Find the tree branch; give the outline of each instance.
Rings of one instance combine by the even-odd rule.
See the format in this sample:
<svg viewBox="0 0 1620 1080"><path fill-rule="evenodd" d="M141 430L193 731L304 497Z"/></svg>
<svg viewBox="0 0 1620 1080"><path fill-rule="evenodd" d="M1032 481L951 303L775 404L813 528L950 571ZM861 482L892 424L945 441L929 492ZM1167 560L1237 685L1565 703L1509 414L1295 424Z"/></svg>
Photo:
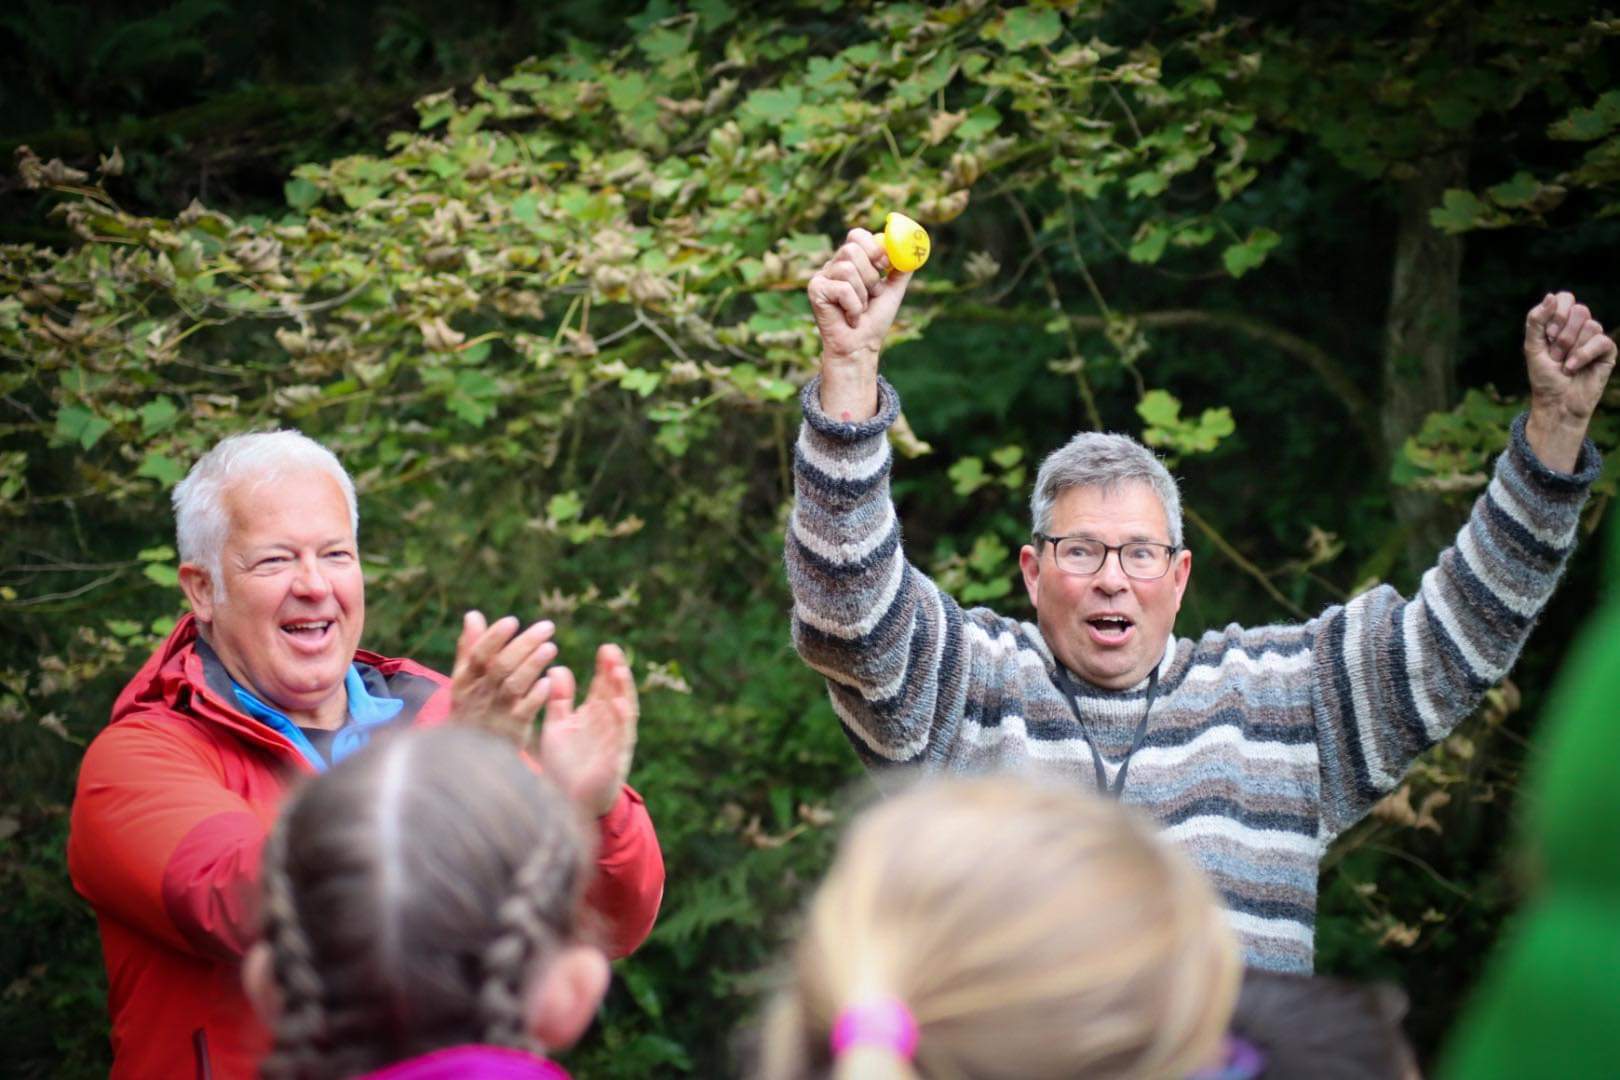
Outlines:
<svg viewBox="0 0 1620 1080"><path fill-rule="evenodd" d="M1297 335L1259 319L1235 313L1194 309L1169 309L1129 314L1143 328L1209 328L1243 336L1268 345L1302 362L1346 411L1372 457L1381 465L1386 459L1375 406L1345 372L1342 365L1324 349ZM981 321L1044 325L1051 315L1039 309L994 308L969 302L953 303L950 316ZM1075 330L1088 332L1105 330L1107 322L1102 315L1068 315L1069 323Z"/></svg>
<svg viewBox="0 0 1620 1080"><path fill-rule="evenodd" d="M1309 614L1294 604L1274 586L1265 572L1245 557L1212 526L1192 508L1183 505L1183 515L1201 530L1218 550L1259 584L1275 601L1296 618L1306 621L1310 618Z"/></svg>

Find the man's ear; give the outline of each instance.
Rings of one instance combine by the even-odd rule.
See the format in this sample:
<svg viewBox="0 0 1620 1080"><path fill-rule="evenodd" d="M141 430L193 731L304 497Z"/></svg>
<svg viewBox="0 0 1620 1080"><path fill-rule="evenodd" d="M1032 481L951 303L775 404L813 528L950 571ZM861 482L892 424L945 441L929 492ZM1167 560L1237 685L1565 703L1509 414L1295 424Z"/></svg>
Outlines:
<svg viewBox="0 0 1620 1080"><path fill-rule="evenodd" d="M244 990L261 1022L267 1027L273 1027L280 1011L280 994L275 982L273 970L273 951L269 944L261 941L253 945L244 957L241 973Z"/></svg>
<svg viewBox="0 0 1620 1080"><path fill-rule="evenodd" d="M1183 549L1174 554L1171 572L1175 587L1176 601L1178 609L1186 589L1190 578L1192 555L1190 550Z"/></svg>
<svg viewBox="0 0 1620 1080"><path fill-rule="evenodd" d="M194 563L184 562L178 568L179 583L194 614L199 621L209 623L213 621L214 598L212 577L204 567Z"/></svg>
<svg viewBox="0 0 1620 1080"><path fill-rule="evenodd" d="M1040 572L1040 558L1038 549L1031 545L1026 544L1021 548L1019 556L1019 565L1031 605L1037 608L1038 581Z"/></svg>
<svg viewBox="0 0 1620 1080"><path fill-rule="evenodd" d="M609 964L604 954L597 948L581 944L565 946L548 964L529 994L526 1018L528 1029L547 1050L561 1050L572 1046L588 1028L606 991L610 976Z"/></svg>

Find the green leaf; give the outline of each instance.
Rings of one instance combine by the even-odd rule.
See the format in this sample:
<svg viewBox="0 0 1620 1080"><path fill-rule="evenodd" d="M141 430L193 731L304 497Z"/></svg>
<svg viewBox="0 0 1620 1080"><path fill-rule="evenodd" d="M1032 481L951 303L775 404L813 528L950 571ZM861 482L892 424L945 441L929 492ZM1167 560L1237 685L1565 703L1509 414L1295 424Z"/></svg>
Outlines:
<svg viewBox="0 0 1620 1080"><path fill-rule="evenodd" d="M985 532L977 536L967 559L969 566L982 574L1002 574L1012 553L997 535L991 532Z"/></svg>
<svg viewBox="0 0 1620 1080"><path fill-rule="evenodd" d="M1280 243L1281 235L1268 228L1260 227L1253 230L1245 241L1229 246L1223 253L1223 262L1227 270L1235 279L1263 264L1268 253Z"/></svg>
<svg viewBox="0 0 1620 1080"><path fill-rule="evenodd" d="M1535 199L1542 187L1529 172L1520 170L1510 180L1487 189L1487 193L1494 202L1501 206L1513 208L1526 206Z"/></svg>
<svg viewBox="0 0 1620 1080"><path fill-rule="evenodd" d="M1441 127L1460 132L1469 128L1480 115L1483 110L1480 104L1467 94L1461 92L1444 95L1428 102L1428 110L1435 120Z"/></svg>
<svg viewBox="0 0 1620 1080"><path fill-rule="evenodd" d="M1133 199L1139 196L1153 197L1163 193L1167 189L1169 181L1166 175L1156 170L1150 170L1135 174L1127 179L1126 184L1127 194Z"/></svg>
<svg viewBox="0 0 1620 1080"><path fill-rule="evenodd" d="M419 116L419 128L425 131L443 123L455 114L457 107L452 92L447 91L441 94L432 95L417 102L416 106Z"/></svg>
<svg viewBox="0 0 1620 1080"><path fill-rule="evenodd" d="M966 585L960 590L960 600L966 604L975 604L1003 598L1011 592L1012 584L1010 576L1005 575L985 582L973 582Z"/></svg>
<svg viewBox="0 0 1620 1080"><path fill-rule="evenodd" d="M160 545L142 550L137 554L137 559L144 562L159 562L175 558L176 554L174 548L168 545Z"/></svg>
<svg viewBox="0 0 1620 1080"><path fill-rule="evenodd" d="M1489 212L1487 206L1471 192L1459 189L1448 189L1444 194L1441 207L1430 209L1429 219L1432 225L1449 234L1466 232L1481 225Z"/></svg>
<svg viewBox="0 0 1620 1080"><path fill-rule="evenodd" d="M166 489L178 484L185 474L184 468L172 459L158 452L148 452L137 472L137 476L155 479Z"/></svg>
<svg viewBox="0 0 1620 1080"><path fill-rule="evenodd" d="M157 584L167 587L175 587L179 585L179 580L176 568L170 564L153 562L146 565L143 569L143 575Z"/></svg>
<svg viewBox="0 0 1620 1080"><path fill-rule="evenodd" d="M126 639L134 637L142 632L144 626L138 621L119 619L109 619L104 622L109 631L117 637Z"/></svg>
<svg viewBox="0 0 1620 1080"><path fill-rule="evenodd" d="M531 191L520 196L510 204L510 211L512 218L524 224L533 225L538 223L538 215L539 195Z"/></svg>
<svg viewBox="0 0 1620 1080"><path fill-rule="evenodd" d="M621 388L635 393L642 398L648 397L655 391L662 381L661 373L645 369L637 368L631 368L620 377L619 384Z"/></svg>
<svg viewBox="0 0 1620 1080"><path fill-rule="evenodd" d="M996 32L1003 45L1011 52L1050 44L1062 34L1063 26L1059 13L1052 8L1027 6L1012 9L1006 12Z"/></svg>
<svg viewBox="0 0 1620 1080"><path fill-rule="evenodd" d="M955 130L956 137L963 141L975 141L995 131L1001 123L1003 117L994 107L987 105L978 105L969 111L968 116Z"/></svg>
<svg viewBox="0 0 1620 1080"><path fill-rule="evenodd" d="M608 99L613 108L620 113L628 113L650 99L651 92L646 80L639 72L628 71L620 73L608 83L607 92Z"/></svg>
<svg viewBox="0 0 1620 1080"><path fill-rule="evenodd" d="M306 179L296 178L284 183L284 193L287 204L294 209L301 212L307 211L321 200L322 194L321 189Z"/></svg>
<svg viewBox="0 0 1620 1080"><path fill-rule="evenodd" d="M83 450L90 450L111 427L111 423L80 406L66 406L57 413L56 433L67 441L77 441Z"/></svg>
<svg viewBox="0 0 1620 1080"><path fill-rule="evenodd" d="M758 382L758 388L765 398L774 401L785 401L795 396L798 391L794 384L786 380L768 376L762 376Z"/></svg>
<svg viewBox="0 0 1620 1080"><path fill-rule="evenodd" d="M1162 256L1171 237L1170 230L1157 221L1147 221L1140 227L1128 252L1129 259L1134 262L1148 264L1156 263Z"/></svg>
<svg viewBox="0 0 1620 1080"><path fill-rule="evenodd" d="M1593 141L1605 137L1616 125L1615 120L1606 117L1595 109L1576 108L1548 128L1549 138L1562 141Z"/></svg>
<svg viewBox="0 0 1620 1080"><path fill-rule="evenodd" d="M712 33L736 19L737 13L733 5L726 0L692 0L691 8L699 17L705 32Z"/></svg>
<svg viewBox="0 0 1620 1080"><path fill-rule="evenodd" d="M986 475L982 460L976 457L969 456L957 460L949 469L947 474L952 482L953 489L958 496L967 496L990 482L991 478Z"/></svg>
<svg viewBox="0 0 1620 1080"><path fill-rule="evenodd" d="M1195 423L1181 418L1181 402L1167 391L1155 389L1144 394L1137 406L1137 413L1148 425L1143 434L1143 441L1152 446L1171 449L1181 454L1210 452L1221 440L1235 431L1235 425L1229 407L1206 409Z"/></svg>
<svg viewBox="0 0 1620 1080"><path fill-rule="evenodd" d="M479 131L485 119L494 111L490 105L481 103L458 113L450 119L447 129L452 136L463 136Z"/></svg>
<svg viewBox="0 0 1620 1080"><path fill-rule="evenodd" d="M1138 403L1136 410L1139 416L1151 427L1172 427L1179 424L1181 404L1178 399L1167 391L1160 389L1155 389L1147 392Z"/></svg>
<svg viewBox="0 0 1620 1080"><path fill-rule="evenodd" d="M583 509L583 502L575 492L561 492L551 497L547 504L547 516L549 520L560 523L576 520L580 515Z"/></svg>
<svg viewBox="0 0 1620 1080"><path fill-rule="evenodd" d="M1024 452L1021 446L1014 445L1007 445L992 451L990 455L991 460L1002 469L1009 469L1017 465L1023 460Z"/></svg>
<svg viewBox="0 0 1620 1080"><path fill-rule="evenodd" d="M351 209L360 209L377 200L381 194L381 188L366 186L345 186L340 189L340 194L345 204Z"/></svg>
<svg viewBox="0 0 1620 1080"><path fill-rule="evenodd" d="M759 89L749 95L742 108L745 114L760 121L780 125L794 115L803 103L803 90L796 86L788 86L780 89Z"/></svg>
<svg viewBox="0 0 1620 1080"><path fill-rule="evenodd" d="M142 435L149 437L170 427L180 412L171 399L165 396L159 396L140 408L139 413L142 423Z"/></svg>
<svg viewBox="0 0 1620 1080"><path fill-rule="evenodd" d="M774 61L784 59L802 52L809 45L809 38L804 35L774 35L766 38L760 42L757 48L758 54L761 59Z"/></svg>
<svg viewBox="0 0 1620 1080"><path fill-rule="evenodd" d="M662 1019L663 1013L655 979L642 966L631 964L620 968L617 973L618 978L629 992L632 999L645 1013L656 1021Z"/></svg>

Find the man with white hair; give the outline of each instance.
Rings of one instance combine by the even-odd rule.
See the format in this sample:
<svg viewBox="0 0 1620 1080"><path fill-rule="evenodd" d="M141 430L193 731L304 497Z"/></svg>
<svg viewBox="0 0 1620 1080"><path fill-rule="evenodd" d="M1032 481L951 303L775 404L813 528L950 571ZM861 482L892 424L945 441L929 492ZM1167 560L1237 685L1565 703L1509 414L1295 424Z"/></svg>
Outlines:
<svg viewBox="0 0 1620 1080"><path fill-rule="evenodd" d="M96 910L108 971L115 1077L181 1076L252 1077L267 1042L239 983L239 961L256 934L255 897L261 849L288 784L327 767L389 727L459 723L494 730L528 751L537 715L546 713L532 760L598 821L597 875L586 899L602 917L611 951L628 954L649 932L661 898L664 866L642 799L626 783L639 714L633 680L621 650L604 644L586 700L575 709L575 679L565 667L545 668L557 654L549 621L519 632L517 619L466 614L450 679L410 660L387 658L358 648L366 617L354 485L331 451L295 431L229 437L203 456L174 492L181 584L191 610L120 695L109 723L85 753L72 814L68 859L74 885Z"/></svg>
<svg viewBox="0 0 1620 1080"><path fill-rule="evenodd" d="M880 240L857 228L808 286L823 346L820 374L801 395L805 418L795 456L796 500L786 546L795 646L824 677L846 733L866 763L970 771L1010 768L1052 771L1149 810L1213 878L1252 967L1288 971L1312 970L1319 857L1327 844L1397 784L1415 756L1448 734L1510 668L1574 546L1579 512L1600 465L1585 432L1615 363L1616 345L1569 292L1549 295L1528 313L1523 338L1532 398L1472 515L1410 601L1382 585L1301 625L1213 630L1196 639L1174 637L1174 623L1191 571L1175 481L1151 452L1124 435L1081 434L1042 463L1032 500L1032 537L1018 557L1035 624L960 606L905 559L889 487L891 456L885 433L900 411L895 389L878 376L878 355L910 278L890 269Z"/></svg>

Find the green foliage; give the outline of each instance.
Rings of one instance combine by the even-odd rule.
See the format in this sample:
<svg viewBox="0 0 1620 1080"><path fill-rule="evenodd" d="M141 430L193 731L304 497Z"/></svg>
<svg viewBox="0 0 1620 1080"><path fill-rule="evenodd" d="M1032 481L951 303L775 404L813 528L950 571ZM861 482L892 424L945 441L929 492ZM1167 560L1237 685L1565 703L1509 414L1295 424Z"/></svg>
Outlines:
<svg viewBox="0 0 1620 1080"><path fill-rule="evenodd" d="M1230 409L1224 406L1204 410L1196 421L1181 418L1181 402L1165 390L1153 390L1145 394L1137 406L1137 412L1148 426L1144 429L1143 440L1149 445L1170 451L1172 461L1183 454L1212 451L1221 439L1232 434L1236 430Z"/></svg>
<svg viewBox="0 0 1620 1080"><path fill-rule="evenodd" d="M621 47L577 46L417 103L417 130L393 133L386 154L354 154L295 168L276 212L232 214L196 203L174 217L132 213L81 171L23 154L23 183L58 195L55 212L77 241L64 252L23 244L0 249L0 350L18 363L4 390L24 411L4 436L22 468L6 562L74 537L59 571L97 561L108 569L48 602L36 588L13 599L47 658L77 648L58 679L38 680L20 652L8 652L4 676L23 726L53 723L76 746L93 736L118 677L171 621L177 601L165 497L191 460L225 433L273 424L298 426L333 446L356 477L364 508L372 643L445 664L459 607L558 617L568 652L614 637L633 649L648 713L636 779L648 794L672 873L661 925L608 1006L602 1040L576 1055L584 1075L723 1069L725 1033L747 1013L790 916L828 854L833 796L855 767L816 678L786 651L779 554L796 391L814 368L817 345L802 286L844 228L901 207L937 229L966 213L982 187L1037 200L1055 184L1162 194L1242 159L1214 157L1234 119L1218 93L1163 84L1159 46L1106 46L1084 10L1008 10L970 1L942 10L891 4L807 36L770 13L739 23L717 7L645 20ZM1008 514L962 558L964 600L1005 598L1019 530ZM980 286L948 246L907 308L897 339L919 340L955 293ZM1000 499L1016 500L1025 480L1021 447L989 448L981 468ZM1212 221L1219 199L1194 214Z"/></svg>

